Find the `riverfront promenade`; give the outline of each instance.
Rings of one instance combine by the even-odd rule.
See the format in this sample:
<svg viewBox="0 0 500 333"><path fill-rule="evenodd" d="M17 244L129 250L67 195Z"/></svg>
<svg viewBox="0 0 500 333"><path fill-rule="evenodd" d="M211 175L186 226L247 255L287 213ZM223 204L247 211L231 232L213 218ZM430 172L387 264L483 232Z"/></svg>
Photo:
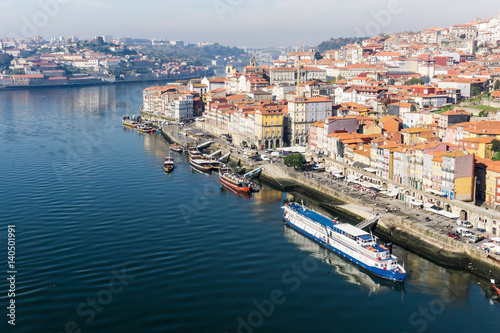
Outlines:
<svg viewBox="0 0 500 333"><path fill-rule="evenodd" d="M500 256L487 254L480 249L481 244L488 240L483 240L477 243L468 242L468 238L456 240L446 235L450 232L455 232L457 227L456 223L448 218L410 205L406 202L382 195L374 196L355 188L351 183L333 178L326 172L306 172L296 171L282 164L282 159L275 158L268 162L255 162L244 156L244 149L233 145L223 139L206 134L213 141L213 147L223 150L223 154L228 151L232 151L231 160L236 163L240 164L248 170L259 166L263 168L261 177L285 189L299 187L305 191L320 197L321 204L327 209L340 211L356 217L361 220L370 218L377 214L381 215L377 229L390 239L416 252L431 258L443 264L468 269L488 278L500 279ZM176 139L175 133L181 133L186 126L170 125L167 129L170 133L171 139ZM344 204L333 203L328 198L340 199ZM180 144L185 143L183 136L178 136L179 141L173 140ZM194 140L193 145L202 143L203 140ZM482 233L486 238L493 236L486 233Z"/></svg>

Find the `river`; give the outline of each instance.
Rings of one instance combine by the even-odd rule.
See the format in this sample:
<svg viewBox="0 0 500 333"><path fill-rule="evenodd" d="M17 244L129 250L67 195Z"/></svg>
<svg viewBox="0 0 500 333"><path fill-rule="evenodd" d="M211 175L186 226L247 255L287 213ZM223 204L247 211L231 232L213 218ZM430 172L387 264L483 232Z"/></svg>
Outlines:
<svg viewBox="0 0 500 333"><path fill-rule="evenodd" d="M263 184L261 192L246 198L220 187L217 176L191 171L186 156L169 152L169 144L159 135L145 135L123 127L120 121L123 115L139 114L145 83L120 85L0 91L0 281L0 332L14 331L7 307L15 299L15 329L21 332L356 332L364 331L405 332L440 332L497 331L500 304L492 299L494 290L484 280L472 274L442 267L396 246L393 251L406 266L408 277L404 287L383 281L368 274L283 225L281 206L286 198L303 199L311 206L317 205L314 200L296 193L285 193ZM8 225L15 225L15 297L9 296L8 237ZM162 162L167 155L175 157L176 169L167 176L162 170Z"/></svg>

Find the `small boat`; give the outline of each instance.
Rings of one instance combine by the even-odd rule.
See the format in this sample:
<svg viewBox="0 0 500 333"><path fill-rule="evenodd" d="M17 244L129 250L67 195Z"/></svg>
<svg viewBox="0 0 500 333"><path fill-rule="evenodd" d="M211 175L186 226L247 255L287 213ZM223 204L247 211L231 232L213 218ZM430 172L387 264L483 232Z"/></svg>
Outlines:
<svg viewBox="0 0 500 333"><path fill-rule="evenodd" d="M184 150L184 148L182 146L173 144L173 145L170 146L170 150L176 152L183 152Z"/></svg>
<svg viewBox="0 0 500 333"><path fill-rule="evenodd" d="M128 128L137 128L139 125L139 123L134 120L130 120L129 116L124 116L122 122L123 126L124 126Z"/></svg>
<svg viewBox="0 0 500 333"><path fill-rule="evenodd" d="M166 157L164 163L163 168L165 173L169 173L173 170L175 166L174 165L174 159L171 157Z"/></svg>
<svg viewBox="0 0 500 333"><path fill-rule="evenodd" d="M204 159L198 158L190 158L190 165L194 168L200 171L206 172L210 172L212 170L212 166L211 162Z"/></svg>
<svg viewBox="0 0 500 333"><path fill-rule="evenodd" d="M219 170L219 178L221 183L230 188L234 190L247 193L250 192L251 187L249 183L244 179L238 175L234 173L229 167L224 167Z"/></svg>
<svg viewBox="0 0 500 333"><path fill-rule="evenodd" d="M155 131L155 129L150 126L146 125L141 125L137 127L138 131L142 133L154 133Z"/></svg>
<svg viewBox="0 0 500 333"><path fill-rule="evenodd" d="M389 248L378 243L375 236L347 223L341 223L337 220L333 220L307 208L303 204L293 203L288 203L281 208L284 210L283 218L286 224L295 230L314 240L318 243L371 273L384 279L397 282L404 282L406 275L406 271L398 262L397 257L394 256Z"/></svg>
<svg viewBox="0 0 500 333"><path fill-rule="evenodd" d="M249 172L244 175L245 178L250 179L258 178L260 175L262 171L262 168L259 167L259 168L253 170Z"/></svg>
<svg viewBox="0 0 500 333"><path fill-rule="evenodd" d="M260 191L260 187L259 185L254 183L250 183L251 188L251 192L258 192Z"/></svg>

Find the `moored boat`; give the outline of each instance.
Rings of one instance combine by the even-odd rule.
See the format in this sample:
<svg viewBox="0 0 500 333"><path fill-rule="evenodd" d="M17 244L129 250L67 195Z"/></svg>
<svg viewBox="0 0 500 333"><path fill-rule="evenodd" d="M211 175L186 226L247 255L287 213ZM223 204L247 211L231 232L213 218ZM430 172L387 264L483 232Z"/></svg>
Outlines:
<svg viewBox="0 0 500 333"><path fill-rule="evenodd" d="M212 166L212 169L215 170L219 170L224 167L224 164L217 160L212 160L214 159L210 160L209 160Z"/></svg>
<svg viewBox="0 0 500 333"><path fill-rule="evenodd" d="M176 152L183 152L184 150L184 148L182 146L173 144L173 145L170 146L170 150Z"/></svg>
<svg viewBox="0 0 500 333"><path fill-rule="evenodd" d="M204 159L198 158L190 158L190 165L194 168L200 171L206 172L210 172L212 169L212 164L208 161Z"/></svg>
<svg viewBox="0 0 500 333"><path fill-rule="evenodd" d="M245 174L245 178L250 179L258 178L260 175L262 171L262 168L259 167L259 168L253 170Z"/></svg>
<svg viewBox="0 0 500 333"><path fill-rule="evenodd" d="M171 157L166 157L164 163L163 168L165 173L169 173L173 170L175 166L174 165L174 159Z"/></svg>
<svg viewBox="0 0 500 333"><path fill-rule="evenodd" d="M234 173L229 167L224 167L219 170L219 178L221 183L229 187L234 190L247 193L250 192L251 188L250 184L244 179Z"/></svg>
<svg viewBox="0 0 500 333"><path fill-rule="evenodd" d="M284 210L284 220L289 226L305 235L357 265L375 275L388 280L399 282L403 282L406 276L406 272L402 266L398 264L397 257L393 256L388 247L378 244L376 237L352 225L345 223L339 223L338 220L332 220L297 203L288 203L281 208Z"/></svg>
<svg viewBox="0 0 500 333"><path fill-rule="evenodd" d="M155 129L150 126L146 125L141 125L137 127L138 131L142 133L154 133L155 131Z"/></svg>
<svg viewBox="0 0 500 333"><path fill-rule="evenodd" d="M138 122L134 120L130 120L129 116L124 116L122 122L123 126L130 128L136 128L140 125L139 124Z"/></svg>
<svg viewBox="0 0 500 333"><path fill-rule="evenodd" d="M188 151L188 156L191 158L199 159L203 159L203 156L201 152L196 148L189 148Z"/></svg>

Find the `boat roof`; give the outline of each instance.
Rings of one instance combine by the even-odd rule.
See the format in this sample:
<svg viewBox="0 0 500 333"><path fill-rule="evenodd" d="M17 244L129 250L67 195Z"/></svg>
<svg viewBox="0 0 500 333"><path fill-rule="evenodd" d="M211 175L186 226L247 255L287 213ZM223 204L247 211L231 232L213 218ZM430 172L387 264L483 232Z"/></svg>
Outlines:
<svg viewBox="0 0 500 333"><path fill-rule="evenodd" d="M351 235L355 237L359 237L359 238L363 239L365 238L360 236L368 235L366 236L371 237L368 233L352 225L343 223L345 224L337 224L335 227L340 230L344 231L346 233Z"/></svg>

